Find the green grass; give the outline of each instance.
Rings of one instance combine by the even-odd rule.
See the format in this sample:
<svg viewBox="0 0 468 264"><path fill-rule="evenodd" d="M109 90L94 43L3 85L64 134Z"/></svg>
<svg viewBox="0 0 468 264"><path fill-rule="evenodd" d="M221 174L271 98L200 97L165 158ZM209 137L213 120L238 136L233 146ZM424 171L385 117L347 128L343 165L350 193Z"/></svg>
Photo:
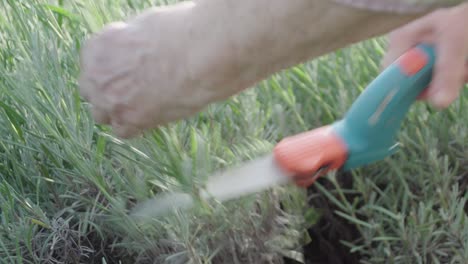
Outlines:
<svg viewBox="0 0 468 264"><path fill-rule="evenodd" d="M137 139L122 141L114 137L108 127L94 125L88 111L88 105L80 99L76 80L79 73L78 55L82 41L105 23L127 16L152 5L155 1L133 0L66 1L26 0L0 0L0 19L0 226L0 260L4 263L136 263L227 263L259 263L268 259L279 261L282 255L292 255L306 241L305 228L314 223L315 210L307 208L305 192L292 187L279 188L225 204L202 207L192 214L182 213L143 224L132 221L127 215L132 206L162 191L173 190L193 191L213 170L229 167L267 152L283 137L332 122L341 117L366 85L378 74L378 66L386 44L380 39L369 40L277 74L253 88L229 100L212 105L194 117L175 123ZM364 263L468 263L468 226L465 207L468 170L468 89L447 111L435 112L422 102L413 106L400 135L403 149L391 158L353 172L353 189L345 190L332 174L326 177L336 188L326 189L317 184L322 193L340 209L335 214L356 224L361 235L358 241L342 241L351 249L365 256ZM355 194L355 201L345 200L346 193ZM287 206L282 211L279 207L280 201Z"/></svg>

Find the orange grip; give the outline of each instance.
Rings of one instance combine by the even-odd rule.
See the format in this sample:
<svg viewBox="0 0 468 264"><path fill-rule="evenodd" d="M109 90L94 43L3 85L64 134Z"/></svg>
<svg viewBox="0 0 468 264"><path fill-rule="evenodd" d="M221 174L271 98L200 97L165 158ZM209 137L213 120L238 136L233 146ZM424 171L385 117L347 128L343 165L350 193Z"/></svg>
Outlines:
<svg viewBox="0 0 468 264"><path fill-rule="evenodd" d="M274 157L281 168L293 175L292 180L298 185L302 187L307 187L314 183L317 178L332 170L339 169L345 162L347 158L347 149L346 145L337 134L335 134L330 125L285 138L276 145L273 151Z"/></svg>

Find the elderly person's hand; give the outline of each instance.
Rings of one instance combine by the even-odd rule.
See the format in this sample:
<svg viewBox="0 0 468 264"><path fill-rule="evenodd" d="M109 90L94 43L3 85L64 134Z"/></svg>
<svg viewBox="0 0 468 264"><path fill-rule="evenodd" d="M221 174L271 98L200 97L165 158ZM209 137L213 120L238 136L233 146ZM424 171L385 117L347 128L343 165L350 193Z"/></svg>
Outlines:
<svg viewBox="0 0 468 264"><path fill-rule="evenodd" d="M198 43L189 43L187 37L189 33L184 24L192 6L188 4L181 4L168 10L160 9L150 10L127 23L121 22L108 24L101 31L86 42L82 50L81 59L81 74L79 82L81 94L91 103L93 116L98 123L110 124L117 135L124 138L134 136L149 128L182 118L200 110L210 96L201 84L203 82L202 75L193 71L200 65L192 65L198 60L192 54L202 55L198 49Z"/></svg>
<svg viewBox="0 0 468 264"><path fill-rule="evenodd" d="M437 108L446 108L455 100L456 100L468 79L468 66L467 62L468 54L468 4L466 3L455 7L440 9L414 21L390 33L389 40L389 48L383 60L383 67L387 66L408 49L422 42L434 45L437 55L434 70L433 80L430 85L421 96L420 98L428 101Z"/></svg>

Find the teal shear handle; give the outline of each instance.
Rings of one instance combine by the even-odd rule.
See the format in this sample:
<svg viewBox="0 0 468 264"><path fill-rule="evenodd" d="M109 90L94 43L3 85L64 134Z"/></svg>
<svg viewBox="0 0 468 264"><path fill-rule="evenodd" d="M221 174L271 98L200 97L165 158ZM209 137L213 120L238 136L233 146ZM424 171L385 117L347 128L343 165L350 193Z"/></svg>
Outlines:
<svg viewBox="0 0 468 264"><path fill-rule="evenodd" d="M276 145L274 151L275 160L282 168L290 173L298 185L305 187L312 184L319 176L323 175L329 171L338 169L347 170L355 168L383 159L396 151L398 146L396 139L398 131L410 107L430 83L435 59L435 51L431 45L421 44L406 52L387 68L373 81L369 85L353 104L344 118L329 125L286 138Z"/></svg>
<svg viewBox="0 0 468 264"><path fill-rule="evenodd" d="M333 124L334 130L344 141L347 146L348 158L342 169L350 169L382 159L394 153L397 148L396 139L397 133L411 105L416 101L418 97L430 83L435 59L435 52L432 46L420 44L405 53L386 69L372 82L368 86L353 104L343 119Z"/></svg>

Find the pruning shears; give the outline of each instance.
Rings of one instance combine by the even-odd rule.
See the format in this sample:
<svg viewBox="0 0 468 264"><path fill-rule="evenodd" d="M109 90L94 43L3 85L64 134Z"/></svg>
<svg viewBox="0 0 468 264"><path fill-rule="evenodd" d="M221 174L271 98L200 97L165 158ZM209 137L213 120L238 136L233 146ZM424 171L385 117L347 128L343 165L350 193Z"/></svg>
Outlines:
<svg viewBox="0 0 468 264"><path fill-rule="evenodd" d="M293 181L298 185L304 187L310 186L320 177L334 170L341 170L345 171L360 167L383 159L395 153L398 149L396 138L402 122L410 107L430 83L435 59L435 51L432 46L425 44L420 44L407 51L382 72L377 78L372 81L360 95L342 119L328 125L282 139L274 148L272 153L236 168L218 173L209 178L205 188L200 194L202 198L213 198L219 201L223 201L260 191L276 185L283 184ZM171 193L158 196L134 209L133 215L149 215L158 214L170 209L188 207L194 202L190 194L178 193Z"/></svg>

